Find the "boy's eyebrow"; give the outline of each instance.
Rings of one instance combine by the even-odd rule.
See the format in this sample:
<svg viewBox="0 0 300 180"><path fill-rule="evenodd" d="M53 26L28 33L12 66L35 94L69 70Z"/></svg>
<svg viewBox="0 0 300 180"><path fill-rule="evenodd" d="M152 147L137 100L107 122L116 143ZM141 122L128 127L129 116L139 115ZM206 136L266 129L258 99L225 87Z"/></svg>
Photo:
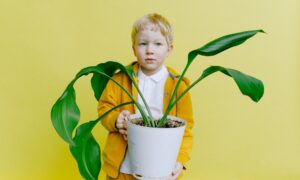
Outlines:
<svg viewBox="0 0 300 180"><path fill-rule="evenodd" d="M148 41L150 39L138 38L137 41ZM164 39L162 38L158 39L154 39L153 41L164 41Z"/></svg>
<svg viewBox="0 0 300 180"><path fill-rule="evenodd" d="M147 40L144 38L136 38L139 40Z"/></svg>

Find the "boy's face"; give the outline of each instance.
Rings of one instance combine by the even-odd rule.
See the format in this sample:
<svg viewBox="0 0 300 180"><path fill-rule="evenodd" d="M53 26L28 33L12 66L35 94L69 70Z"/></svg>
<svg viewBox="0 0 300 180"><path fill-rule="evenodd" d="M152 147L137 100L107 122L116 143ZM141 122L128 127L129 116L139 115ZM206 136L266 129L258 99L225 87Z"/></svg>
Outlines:
<svg viewBox="0 0 300 180"><path fill-rule="evenodd" d="M154 26L156 25L149 24L142 30L137 33L135 43L133 46L134 53L137 58L137 60L140 65L142 70L146 75L150 75L154 74L160 70L166 58L172 50L172 46L168 44L166 39L162 34L158 27Z"/></svg>

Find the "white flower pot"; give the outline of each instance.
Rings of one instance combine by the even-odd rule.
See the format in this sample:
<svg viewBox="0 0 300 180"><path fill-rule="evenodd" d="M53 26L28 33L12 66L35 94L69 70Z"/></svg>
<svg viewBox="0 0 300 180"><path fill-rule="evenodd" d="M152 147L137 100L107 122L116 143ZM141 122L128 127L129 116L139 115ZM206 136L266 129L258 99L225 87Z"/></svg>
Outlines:
<svg viewBox="0 0 300 180"><path fill-rule="evenodd" d="M183 136L186 125L186 122L183 120L173 116L168 116L169 119L175 119L184 122L184 126L179 127L175 128L155 128L139 126L132 123L128 120L128 150L130 161L130 165L134 176L138 179L164 179L169 176L170 176L175 165ZM140 116L135 114L130 116L130 119L135 119Z"/></svg>

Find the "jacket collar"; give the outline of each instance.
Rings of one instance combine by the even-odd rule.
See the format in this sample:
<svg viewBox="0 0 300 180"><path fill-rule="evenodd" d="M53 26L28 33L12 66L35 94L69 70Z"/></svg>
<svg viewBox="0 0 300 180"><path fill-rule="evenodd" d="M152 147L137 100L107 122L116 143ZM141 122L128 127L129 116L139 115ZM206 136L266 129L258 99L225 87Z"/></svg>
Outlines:
<svg viewBox="0 0 300 180"><path fill-rule="evenodd" d="M166 66L168 72L170 77L174 80L175 79L179 78L180 76L176 71L171 68ZM135 78L139 77L138 76L139 64L138 65L137 61L134 62L130 64L133 66L133 70Z"/></svg>
<svg viewBox="0 0 300 180"><path fill-rule="evenodd" d="M149 76L143 73L143 72L140 67L138 73L138 78L141 79L141 78L144 79L148 79L148 78L155 82L156 83L157 83L161 80L162 80L163 77L167 77L169 73L165 66L163 65L161 69L157 72L154 74Z"/></svg>

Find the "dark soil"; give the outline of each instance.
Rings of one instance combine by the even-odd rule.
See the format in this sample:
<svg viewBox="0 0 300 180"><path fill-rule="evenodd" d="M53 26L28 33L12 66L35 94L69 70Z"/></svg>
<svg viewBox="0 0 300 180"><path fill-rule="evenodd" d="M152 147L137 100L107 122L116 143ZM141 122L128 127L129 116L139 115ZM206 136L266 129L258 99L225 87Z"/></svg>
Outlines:
<svg viewBox="0 0 300 180"><path fill-rule="evenodd" d="M184 123L180 121L175 120L167 119L161 128L174 128L179 127L184 125ZM146 127L150 127L150 125L148 124L145 125L144 120L143 122L142 118L139 118L131 120L132 123L137 125ZM154 121L155 125L158 125L159 121L160 120L156 120Z"/></svg>

